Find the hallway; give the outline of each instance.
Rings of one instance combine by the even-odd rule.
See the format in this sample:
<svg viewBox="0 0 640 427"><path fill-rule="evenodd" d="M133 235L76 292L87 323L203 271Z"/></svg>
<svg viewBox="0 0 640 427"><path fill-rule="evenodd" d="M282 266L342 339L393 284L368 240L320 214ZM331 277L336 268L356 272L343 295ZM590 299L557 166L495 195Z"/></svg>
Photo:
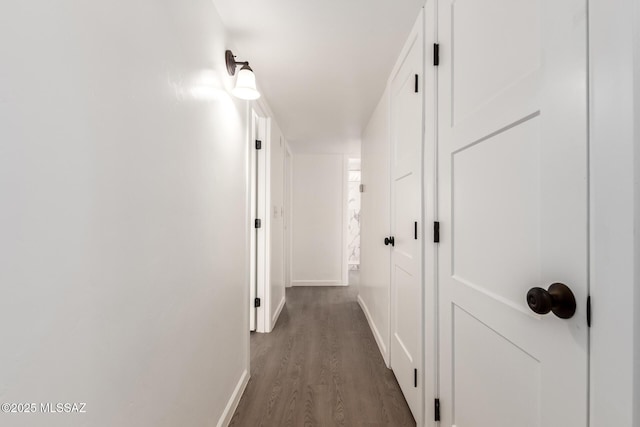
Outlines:
<svg viewBox="0 0 640 427"><path fill-rule="evenodd" d="M320 0L171 0L153 1L1 0L0 5L0 291L0 427L640 427L640 0Z"/></svg>
<svg viewBox="0 0 640 427"><path fill-rule="evenodd" d="M297 287L287 289L287 303L272 334L251 334L251 378L230 425L239 427L260 426L270 427L299 426L395 426L415 426L414 421L392 372L386 368L365 317L356 300L357 290L352 287Z"/></svg>

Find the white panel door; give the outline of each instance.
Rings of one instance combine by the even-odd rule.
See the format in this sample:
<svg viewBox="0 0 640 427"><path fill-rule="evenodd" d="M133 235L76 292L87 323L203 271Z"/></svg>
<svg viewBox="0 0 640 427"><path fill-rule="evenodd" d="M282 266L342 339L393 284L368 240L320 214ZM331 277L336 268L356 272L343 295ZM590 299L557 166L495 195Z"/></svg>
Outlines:
<svg viewBox="0 0 640 427"><path fill-rule="evenodd" d="M423 64L423 32L421 15L409 39L405 57L391 83L391 186L391 234L393 238L391 265L391 366L415 419L420 423L422 408L422 396L423 384L419 379L422 375L422 327L421 244L420 235L422 230L421 217L421 169L423 126L423 107L422 86Z"/></svg>
<svg viewBox="0 0 640 427"><path fill-rule="evenodd" d="M586 427L587 419L588 326L586 321L588 236L586 0L440 0L438 22L441 58L439 69L439 157L441 241L439 255L440 333L440 382L443 426L472 427ZM539 289L536 296L527 297L530 288L547 288L556 281L568 285L577 300L576 314L568 319L534 313L529 305L555 301Z"/></svg>

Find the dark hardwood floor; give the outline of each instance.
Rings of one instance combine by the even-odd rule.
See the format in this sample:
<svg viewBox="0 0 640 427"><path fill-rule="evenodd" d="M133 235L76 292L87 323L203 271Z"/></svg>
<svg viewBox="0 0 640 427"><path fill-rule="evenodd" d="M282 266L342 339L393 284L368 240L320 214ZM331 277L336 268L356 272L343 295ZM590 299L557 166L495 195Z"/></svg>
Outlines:
<svg viewBox="0 0 640 427"><path fill-rule="evenodd" d="M230 425L240 427L264 426L271 427L343 426L348 427L401 426L415 426L414 420L392 372L385 365L364 315L357 302L354 289L350 287L298 287L287 289L287 303L272 334L251 334L251 378Z"/></svg>

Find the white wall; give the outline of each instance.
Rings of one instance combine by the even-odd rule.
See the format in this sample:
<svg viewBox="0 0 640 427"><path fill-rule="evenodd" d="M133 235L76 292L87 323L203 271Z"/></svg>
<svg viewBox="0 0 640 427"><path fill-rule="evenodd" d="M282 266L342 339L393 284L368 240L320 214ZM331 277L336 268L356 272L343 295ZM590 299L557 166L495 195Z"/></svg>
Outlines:
<svg viewBox="0 0 640 427"><path fill-rule="evenodd" d="M277 123L272 119L269 151L270 157L270 228L270 284L269 318L270 331L274 326L285 302L285 269L284 222L284 154L286 141Z"/></svg>
<svg viewBox="0 0 640 427"><path fill-rule="evenodd" d="M215 426L248 367L247 219L246 202L247 141L245 131L246 103L231 99L226 92L214 90L230 86L223 61L227 41L219 18L210 0L123 1L89 2L67 0L1 1L0 6L0 290L0 336L0 402L86 402L86 415L0 414L1 426L78 426Z"/></svg>
<svg viewBox="0 0 640 427"><path fill-rule="evenodd" d="M341 154L295 154L293 160L292 207L292 282L294 286L317 285L347 285L346 246L346 167L346 158Z"/></svg>
<svg viewBox="0 0 640 427"><path fill-rule="evenodd" d="M363 133L362 146L362 181L365 191L361 195L361 255L359 295L359 301L366 315L387 365L389 364L389 322L390 286L390 248L384 245L384 238L390 235L390 171L389 108L389 93L386 89L379 103Z"/></svg>
<svg viewBox="0 0 640 427"><path fill-rule="evenodd" d="M614 426L640 426L640 155L640 7L636 0L590 0L590 140L591 218L591 293L593 304L593 320L591 334L591 425L595 427Z"/></svg>

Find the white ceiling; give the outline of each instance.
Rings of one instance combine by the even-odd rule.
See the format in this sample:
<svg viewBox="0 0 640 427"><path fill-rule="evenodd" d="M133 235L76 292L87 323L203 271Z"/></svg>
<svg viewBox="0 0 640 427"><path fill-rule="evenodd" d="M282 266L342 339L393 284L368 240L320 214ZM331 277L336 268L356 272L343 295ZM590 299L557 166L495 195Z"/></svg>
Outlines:
<svg viewBox="0 0 640 427"><path fill-rule="evenodd" d="M353 152L359 145L361 132L383 92L387 78L425 0L213 0L230 34L238 61L249 61L256 75L259 86L283 131L295 151L338 152Z"/></svg>

